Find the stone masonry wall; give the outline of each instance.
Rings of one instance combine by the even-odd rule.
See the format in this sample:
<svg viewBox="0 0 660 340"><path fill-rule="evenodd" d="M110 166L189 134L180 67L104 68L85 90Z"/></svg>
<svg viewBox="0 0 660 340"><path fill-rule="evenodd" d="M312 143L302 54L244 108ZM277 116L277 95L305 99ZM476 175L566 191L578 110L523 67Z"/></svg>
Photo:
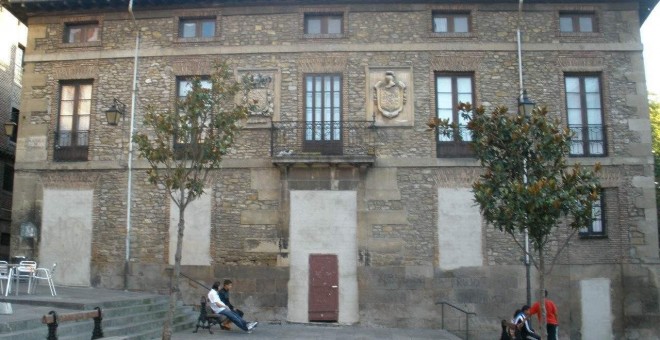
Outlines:
<svg viewBox="0 0 660 340"><path fill-rule="evenodd" d="M184 273L208 285L229 277L236 283L235 304L261 320L286 319L288 272L288 216L290 190L355 190L358 195L358 273L360 322L367 325L437 328L444 317L447 328L460 331L466 320L438 303L446 300L478 314L471 322L471 338L486 339L497 333L499 319L507 318L524 302L526 282L521 250L504 234L484 224L482 238L483 266L444 271L439 269L437 188L469 188L482 171L473 159L437 159L435 138L424 123L435 114L435 74L465 72L474 73L475 101L489 109L501 104L515 109L519 89L515 43L518 14L516 4L403 4L380 5L223 7L168 10L135 10L141 36L135 128L148 133L142 118L147 106L173 110L177 76L209 75L213 61L225 61L238 72L277 70L279 121L303 121L304 75L312 73L336 73L342 76L342 113L344 120L370 120L365 107L373 100L367 80L370 68L410 68L413 109L411 125L376 128L376 161L371 168L361 169L350 164L274 166L270 155L270 128L248 123L218 170L211 174L207 188L212 192L210 265L182 267ZM657 226L652 180L653 172L641 61L637 9L635 3L594 3L589 5L564 3L527 5L522 23L525 88L538 105L547 106L551 115L566 123L564 76L567 72L600 74L607 141L607 157L572 159L588 166L602 162L607 238L572 238L546 282L560 308L563 337L580 339L579 281L601 276L611 280L615 338L634 338L656 330L659 316ZM17 217L39 205L41 185L74 178L95 191L91 286L123 288L126 230L128 117L118 126L108 126L104 114L114 98L130 104L135 37L131 18L124 12L92 12L75 15L47 15L31 17L23 101L27 103L17 146ZM169 197L165 191L147 182L143 159L134 161L128 288L166 292L169 271ZM52 162L62 80L92 80L93 92L88 162L60 163ZM303 31L304 13L344 13L344 33L337 37L306 36ZM470 12L471 33L446 35L431 32L433 11ZM558 33L558 11L586 11L595 13L599 32L586 34ZM65 23L96 20L101 28L101 42L65 45L62 40ZM191 39L177 38L180 18L216 16L216 37ZM186 303L197 303L204 289L185 279L181 295ZM548 248L557 251L566 240L568 229L561 225ZM532 271L534 285L539 274Z"/></svg>

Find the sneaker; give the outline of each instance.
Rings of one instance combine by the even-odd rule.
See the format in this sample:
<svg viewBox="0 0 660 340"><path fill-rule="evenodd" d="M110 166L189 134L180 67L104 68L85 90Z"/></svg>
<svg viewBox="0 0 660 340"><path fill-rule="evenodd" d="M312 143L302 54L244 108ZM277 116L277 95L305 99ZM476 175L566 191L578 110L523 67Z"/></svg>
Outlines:
<svg viewBox="0 0 660 340"><path fill-rule="evenodd" d="M248 331L250 331L256 327L258 323L259 322L251 322L247 324Z"/></svg>

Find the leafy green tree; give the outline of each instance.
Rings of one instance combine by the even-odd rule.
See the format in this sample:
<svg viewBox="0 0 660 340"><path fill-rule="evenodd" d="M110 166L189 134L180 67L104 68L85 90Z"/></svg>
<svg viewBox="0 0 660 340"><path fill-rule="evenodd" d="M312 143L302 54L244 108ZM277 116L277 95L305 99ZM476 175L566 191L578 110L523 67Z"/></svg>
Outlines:
<svg viewBox="0 0 660 340"><path fill-rule="evenodd" d="M218 64L210 78L210 86L199 78L192 80L190 90L185 98L178 101L176 111L149 106L144 117L145 132L135 134L134 139L141 157L147 160L150 166L147 172L149 182L155 185L164 187L179 210L179 216L174 268L170 282L170 297L168 313L163 326L162 339L170 339L176 299L178 295L182 253L182 244L185 226L185 210L188 205L203 194L208 175L212 169L219 168L221 161L231 147L240 128L240 122L247 117L248 106L244 103L237 103L236 98L239 93L249 91L251 82L246 77L239 82L235 80L233 73L226 64Z"/></svg>
<svg viewBox="0 0 660 340"><path fill-rule="evenodd" d="M545 277L550 271L559 254L577 231L592 222L592 203L599 198L599 182L596 175L600 168L600 163L591 170L577 164L571 166L566 162L570 147L571 130L560 128L560 122L549 118L546 108L535 108L530 115L512 114L504 107L498 107L487 113L483 107L474 108L469 104L460 104L459 108L468 122L467 127L472 133L472 147L478 160L484 168L484 172L473 185L474 196L487 223L510 235L518 246L525 251L519 236L527 230L532 247L530 258L539 273L540 292L543 324L547 324L544 293L545 287ZM546 254L549 250L548 244L553 234L563 222L568 223L570 233L551 261L547 261ZM428 124L432 128L437 126L442 134L450 134L457 129L455 124L433 118ZM546 327L541 327L544 335Z"/></svg>
<svg viewBox="0 0 660 340"><path fill-rule="evenodd" d="M656 202L660 204L660 134L660 102L650 98L649 105L649 109L651 125L652 135L652 150L654 157L655 173L655 182ZM657 216L660 221L660 210L657 209Z"/></svg>

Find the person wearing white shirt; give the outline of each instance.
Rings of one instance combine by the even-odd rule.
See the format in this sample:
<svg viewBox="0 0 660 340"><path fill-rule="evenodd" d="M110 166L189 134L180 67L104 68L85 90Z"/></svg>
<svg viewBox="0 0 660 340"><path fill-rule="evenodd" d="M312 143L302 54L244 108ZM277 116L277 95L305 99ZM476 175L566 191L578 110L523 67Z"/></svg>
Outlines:
<svg viewBox="0 0 660 340"><path fill-rule="evenodd" d="M241 329L247 332L250 332L257 326L258 322L247 322L234 312L227 306L222 302L218 294L218 290L222 282L216 281L213 285L207 296L210 303L210 306L214 313L224 315Z"/></svg>

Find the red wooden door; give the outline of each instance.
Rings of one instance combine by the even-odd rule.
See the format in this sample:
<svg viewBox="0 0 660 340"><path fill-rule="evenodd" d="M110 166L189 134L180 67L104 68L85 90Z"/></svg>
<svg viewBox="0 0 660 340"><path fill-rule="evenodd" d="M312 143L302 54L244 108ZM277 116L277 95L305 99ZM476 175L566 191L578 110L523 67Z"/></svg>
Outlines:
<svg viewBox="0 0 660 340"><path fill-rule="evenodd" d="M338 263L336 255L321 255L315 254L309 256L309 304L308 313L309 321L337 321L338 317Z"/></svg>

